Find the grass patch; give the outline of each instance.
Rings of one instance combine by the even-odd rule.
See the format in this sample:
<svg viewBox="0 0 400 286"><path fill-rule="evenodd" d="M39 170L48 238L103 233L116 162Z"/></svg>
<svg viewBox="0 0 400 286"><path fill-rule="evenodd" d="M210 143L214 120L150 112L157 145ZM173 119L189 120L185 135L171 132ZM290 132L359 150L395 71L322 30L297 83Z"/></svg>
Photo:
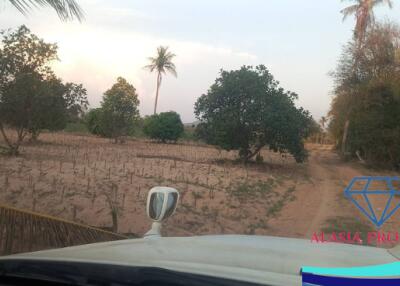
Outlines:
<svg viewBox="0 0 400 286"><path fill-rule="evenodd" d="M270 178L266 181L258 181L254 183L251 183L247 181L239 182L235 183L232 185L228 187L227 192L240 200L244 199L253 198L259 195L264 196L268 195L277 194L273 191L274 185L274 180Z"/></svg>
<svg viewBox="0 0 400 286"><path fill-rule="evenodd" d="M198 141L198 140L195 135L195 128L186 126L184 127L184 131L181 138L182 140L193 141Z"/></svg>
<svg viewBox="0 0 400 286"><path fill-rule="evenodd" d="M280 212L287 201L293 201L295 198L294 193L296 189L294 186L292 186L287 189L281 198L274 203L267 211L267 217L274 217Z"/></svg>
<svg viewBox="0 0 400 286"><path fill-rule="evenodd" d="M263 220L259 220L259 221L249 225L247 230L244 232L248 235L254 235L256 234L256 230L259 229L265 230L269 228L268 224L264 221Z"/></svg>
<svg viewBox="0 0 400 286"><path fill-rule="evenodd" d="M346 232L351 232L353 236L357 232L359 232L364 245L367 245L367 236L368 232L374 232L375 230L371 225L356 218L340 216L330 218L325 221L325 226L321 230L325 233L329 234L335 232L335 233Z"/></svg>
<svg viewBox="0 0 400 286"><path fill-rule="evenodd" d="M83 123L68 123L65 128L64 130L65 132L76 133L85 133L83 134L89 133L89 132L85 124Z"/></svg>

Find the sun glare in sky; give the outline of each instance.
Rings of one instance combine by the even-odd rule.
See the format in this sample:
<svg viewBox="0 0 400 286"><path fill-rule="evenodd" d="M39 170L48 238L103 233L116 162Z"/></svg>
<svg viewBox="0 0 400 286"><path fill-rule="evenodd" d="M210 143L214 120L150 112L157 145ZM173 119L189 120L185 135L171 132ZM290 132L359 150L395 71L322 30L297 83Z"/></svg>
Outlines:
<svg viewBox="0 0 400 286"><path fill-rule="evenodd" d="M164 78L160 93L159 111L173 110L180 113L184 122L194 122L193 105L197 98L208 90L221 69L236 69L243 65L253 65L264 64L284 88L297 93L299 97L297 104L310 111L316 119L326 114L331 99L332 81L328 73L334 69L343 44L351 37L353 21L342 22L340 11L343 7L343 3L336 1L309 1L227 1L183 1L179 0L121 1L78 0L85 13L84 22L61 22L51 9L36 10L26 17L4 2L1 7L0 28L15 28L22 24L26 25L36 34L48 41L57 43L59 48L59 61L52 64L58 76L65 80L83 84L87 89L91 107L98 107L104 92L112 86L118 76L124 77L135 86L139 94L141 115L151 114L154 102L156 83L155 75L142 68L148 63L148 57L154 56L158 45L168 46L176 56L175 61L178 78L168 75ZM382 13L377 8L377 16L392 18L400 16L397 4L393 10L386 9Z"/></svg>

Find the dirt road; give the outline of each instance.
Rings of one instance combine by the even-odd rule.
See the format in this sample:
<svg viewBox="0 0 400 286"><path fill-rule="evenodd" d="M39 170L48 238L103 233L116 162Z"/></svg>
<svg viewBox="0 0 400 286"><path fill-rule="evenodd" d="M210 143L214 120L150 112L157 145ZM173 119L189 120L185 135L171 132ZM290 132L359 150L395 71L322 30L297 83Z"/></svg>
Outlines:
<svg viewBox="0 0 400 286"><path fill-rule="evenodd" d="M344 163L339 157L331 148L331 146L313 145L309 145L310 156L306 167L307 169L308 179L298 181L296 187L296 200L287 204L281 214L280 218L272 222L273 228L272 232L278 235L287 235L297 237L301 237L310 239L313 233L320 231L326 227L330 227L329 222L332 219L344 217L353 218L363 224L370 224L368 220L359 212L353 204L344 197L344 190L353 177L370 174L370 171L352 163Z"/></svg>

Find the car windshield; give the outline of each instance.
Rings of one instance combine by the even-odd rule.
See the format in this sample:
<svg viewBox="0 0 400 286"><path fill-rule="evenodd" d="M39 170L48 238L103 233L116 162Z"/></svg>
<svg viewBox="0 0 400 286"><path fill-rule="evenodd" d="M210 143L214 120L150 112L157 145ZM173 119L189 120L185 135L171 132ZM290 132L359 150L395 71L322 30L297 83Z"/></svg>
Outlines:
<svg viewBox="0 0 400 286"><path fill-rule="evenodd" d="M3 0L0 11L0 240L0 255L12 254L155 235L170 237L231 234L282 238L280 246L284 250L287 237L302 239L318 253L323 246L331 243L365 245L389 249L399 244L400 208L400 34L399 22L400 4L393 1L311 1L181 0L109 1L102 0L24 1Z"/></svg>

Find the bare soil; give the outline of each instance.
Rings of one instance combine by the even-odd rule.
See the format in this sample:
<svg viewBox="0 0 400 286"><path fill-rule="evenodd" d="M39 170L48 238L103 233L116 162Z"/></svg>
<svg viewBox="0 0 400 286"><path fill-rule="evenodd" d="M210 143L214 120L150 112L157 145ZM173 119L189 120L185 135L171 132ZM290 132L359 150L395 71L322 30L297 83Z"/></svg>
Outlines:
<svg viewBox="0 0 400 286"><path fill-rule="evenodd" d="M234 152L225 152L209 146L190 144L159 144L142 140L129 140L124 144L113 144L109 139L60 133L56 134L41 134L40 143L23 145L20 157L0 156L0 203L51 215L98 227L111 228L112 224L110 201L118 207L118 232L142 235L149 229L150 223L145 214L145 203L147 192L150 188L160 185L174 187L181 192L181 200L175 215L168 220L163 231L170 236L179 236L213 234L256 234L305 238L310 239L313 233L329 227L335 217L346 217L356 220L361 225L374 226L343 195L344 188L354 176L367 175L396 175L395 173L371 171L356 163L344 163L328 145L307 145L310 155L308 163L296 164L291 156L276 154L263 149L264 163L244 165L238 162ZM399 226L400 210L381 229L394 232ZM382 208L385 203L377 199L372 202ZM395 202L399 202L399 197L394 197ZM358 231L354 229L342 231Z"/></svg>

